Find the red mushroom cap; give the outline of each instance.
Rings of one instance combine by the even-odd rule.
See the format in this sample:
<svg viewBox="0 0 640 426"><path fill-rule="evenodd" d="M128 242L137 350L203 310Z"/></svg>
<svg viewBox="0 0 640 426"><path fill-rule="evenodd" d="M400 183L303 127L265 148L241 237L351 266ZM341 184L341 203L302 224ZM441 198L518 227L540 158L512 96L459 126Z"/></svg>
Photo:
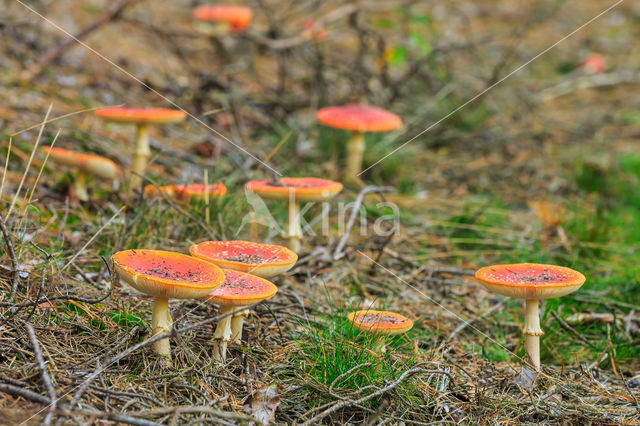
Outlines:
<svg viewBox="0 0 640 426"><path fill-rule="evenodd" d="M376 334L381 334L390 335L401 334L407 331L413 327L413 321L395 312L374 310L360 310L349 314L348 319L356 329Z"/></svg>
<svg viewBox="0 0 640 426"><path fill-rule="evenodd" d="M243 241L207 241L190 246L190 251L192 255L213 263L221 267L255 275L264 278L271 278L290 269L297 260L297 255L292 251L282 246Z"/></svg>
<svg viewBox="0 0 640 426"><path fill-rule="evenodd" d="M240 31L246 29L250 24L252 19L253 13L251 9L247 7L232 5L219 4L217 5L205 5L197 7L193 11L193 15L194 19L202 21L208 21L228 23L233 31Z"/></svg>
<svg viewBox="0 0 640 426"><path fill-rule="evenodd" d="M111 179L116 177L118 167L114 162L107 158L100 156L75 152L61 148L44 146L42 149L49 154L49 158L55 162L66 166L75 168L104 178Z"/></svg>
<svg viewBox="0 0 640 426"><path fill-rule="evenodd" d="M134 288L146 294L157 297L176 298L188 299L201 297L209 293L224 281L224 275L221 269L213 264L188 255L166 251L141 249L120 251L112 256L114 268L120 277Z"/></svg>
<svg viewBox="0 0 640 426"><path fill-rule="evenodd" d="M366 132L382 132L394 130L402 126L402 122L401 118L394 114L378 107L356 104L350 104L342 106L335 106L323 108L317 111L316 116L318 122L330 127L348 130Z"/></svg>
<svg viewBox="0 0 640 426"><path fill-rule="evenodd" d="M226 269L222 269L225 275L225 281L212 292L201 298L207 301L223 306L243 306L271 298L277 293L277 287L272 283L263 278L243 272Z"/></svg>
<svg viewBox="0 0 640 426"><path fill-rule="evenodd" d="M573 292L583 285L586 279L584 275L577 271L566 267L552 265L529 263L521 263L519 264L506 264L489 266L479 269L476 273L476 278L481 281L484 286L491 291L509 297L524 299L543 299L559 297Z"/></svg>
<svg viewBox="0 0 640 426"><path fill-rule="evenodd" d="M226 186L221 182L207 185L197 183L184 185L172 185L157 187L153 185L146 185L144 188L144 195L148 198L154 198L158 196L160 191L162 192L170 198L174 198L181 201L200 200L205 199L205 195L207 192L209 197L219 197L225 195L227 191Z"/></svg>
<svg viewBox="0 0 640 426"><path fill-rule="evenodd" d="M163 108L137 108L115 107L98 108L95 112L95 115L102 118L107 121L123 123L156 124L172 123L181 121L185 119L187 115L184 111L180 110Z"/></svg>
<svg viewBox="0 0 640 426"><path fill-rule="evenodd" d="M273 182L268 180L253 180L248 182L244 187L267 199L284 200L288 200L292 194L296 201L325 201L331 199L342 190L343 186L341 183L325 179L310 177L285 177L279 179L279 184Z"/></svg>

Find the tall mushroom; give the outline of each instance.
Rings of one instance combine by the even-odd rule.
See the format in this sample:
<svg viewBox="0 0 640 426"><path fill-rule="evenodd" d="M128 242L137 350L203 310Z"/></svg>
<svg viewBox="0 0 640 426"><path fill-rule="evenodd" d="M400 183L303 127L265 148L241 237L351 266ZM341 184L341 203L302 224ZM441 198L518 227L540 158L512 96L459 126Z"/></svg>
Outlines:
<svg viewBox="0 0 640 426"><path fill-rule="evenodd" d="M384 353L386 350L386 337L390 335L396 335L405 333L413 327L413 321L400 314L390 311L368 310L360 310L349 314L348 319L355 329L375 335L374 351Z"/></svg>
<svg viewBox="0 0 640 426"><path fill-rule="evenodd" d="M170 298L181 299L195 299L204 296L220 285L225 279L222 269L213 264L191 256L173 252L142 249L144 250L129 250L121 251L113 255L112 259L115 270L122 279L136 289L155 298L152 316L152 336L170 332L172 328L172 320L168 308L168 302ZM170 342L167 337L154 343L154 350L161 358L162 366L169 366L171 362Z"/></svg>
<svg viewBox="0 0 640 426"><path fill-rule="evenodd" d="M86 202L89 198L86 185L86 179L89 174L101 177L107 179L115 179L118 169L117 165L109 159L101 156L74 152L69 150L53 147L43 147L43 151L47 152L51 161L69 168L77 170L73 184L73 188L78 199Z"/></svg>
<svg viewBox="0 0 640 426"><path fill-rule="evenodd" d="M136 142L135 151L131 167L132 172L129 178L129 192L140 185L141 179L139 175L143 175L147 165L148 160L151 154L149 143L148 129L150 125L157 124L166 124L180 122L186 118L186 112L179 110L160 108L136 108L108 107L95 110L96 116L100 117L105 121L109 122L135 124L137 128Z"/></svg>
<svg viewBox="0 0 640 426"><path fill-rule="evenodd" d="M537 371L541 370L539 345L540 337L544 333L540 327L539 314L539 300L561 297L572 293L581 287L585 281L585 276L579 272L566 267L552 265L529 263L522 263L518 264L505 264L489 266L479 269L475 275L488 291L508 297L525 300L525 314L523 334L525 335L525 349L527 360Z"/></svg>
<svg viewBox="0 0 640 426"><path fill-rule="evenodd" d="M245 187L264 199L279 200L288 202L288 226L283 236L287 241L287 246L295 252L299 252L301 248L301 241L303 237L300 220L300 202L322 202L330 200L342 190L343 186L341 183L325 179L309 177L284 177L275 182L268 180L255 180L249 181Z"/></svg>
<svg viewBox="0 0 640 426"><path fill-rule="evenodd" d="M361 170L365 145L364 132L385 132L397 129L403 125L401 118L394 114L378 107L356 104L348 104L350 105L325 107L317 111L316 118L319 123L330 127L353 131L347 143L347 162L344 173L345 181L361 184L362 182L358 175Z"/></svg>
<svg viewBox="0 0 640 426"><path fill-rule="evenodd" d="M194 19L201 21L211 22L215 24L218 33L223 34L230 32L240 32L249 27L252 19L253 13L250 8L236 5L218 4L214 5L203 5L198 7L193 10L193 15Z"/></svg>
<svg viewBox="0 0 640 426"><path fill-rule="evenodd" d="M274 284L267 280L245 272L223 269L225 276L225 281L212 292L202 298L202 299L220 306L220 314L226 314L240 307L245 306L271 298L276 294L277 288ZM239 339L237 335L238 330L233 330L233 321L236 317L236 315L224 317L219 321L214 334L215 341L214 350L214 358L219 361L226 361L227 344L231 340Z"/></svg>
<svg viewBox="0 0 640 426"><path fill-rule="evenodd" d="M287 271L296 263L298 256L290 250L281 246L243 241L207 241L190 247L190 253L195 256L224 268L269 279ZM233 315L231 322L231 342L240 343L244 319L249 313L245 310Z"/></svg>

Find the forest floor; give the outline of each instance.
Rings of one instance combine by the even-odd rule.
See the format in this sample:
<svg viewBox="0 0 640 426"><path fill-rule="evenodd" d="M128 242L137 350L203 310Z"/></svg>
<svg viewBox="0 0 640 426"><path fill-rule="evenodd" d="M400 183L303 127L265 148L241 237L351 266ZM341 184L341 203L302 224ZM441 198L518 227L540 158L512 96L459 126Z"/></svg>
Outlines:
<svg viewBox="0 0 640 426"><path fill-rule="evenodd" d="M206 27L191 23L191 2L124 1L122 14L99 22L111 2L57 2L0 0L0 93L0 123L3 172L0 205L6 232L0 264L0 424L89 423L104 420L133 424L266 423L393 424L458 423L640 424L640 101L634 90L640 83L640 9L631 3L607 4L598 1L488 2L437 4L416 1L343 3L335 1L251 1L256 22L247 33L213 37ZM171 301L176 333L172 339L173 369L160 369L149 345L151 299L110 277L109 257L117 251L132 248L154 248L188 253L189 245L210 239L249 239L282 244L280 236L265 227L246 225L243 220L252 211L243 187L247 180L282 175L340 178L332 158L342 159L346 133L317 126L313 115L319 106L359 101L379 105L402 116L405 127L388 135L367 135L364 181L385 191L362 196L362 215L349 230L347 206L358 198L359 189L348 184L331 204L329 228L323 231L319 204L305 212L316 234L306 237L296 267L274 280L279 294L252 309L241 345L231 346L228 361L220 366L210 358L217 308L197 301ZM68 193L72 175L45 161L39 146L52 145L104 155L125 167L131 162L133 128L101 123L91 110L107 105L182 107L193 116L183 123L152 129L152 162L146 177L155 184L202 182L205 170L210 181L223 181L230 191L209 205L178 206L166 200L124 195L125 178L114 185L93 179L90 202L80 204ZM523 303L488 293L473 277L474 270L492 263L540 262L568 266L584 273L588 281L578 292L541 304L543 370L532 389L515 383L523 358ZM346 313L367 308L395 310L416 321L412 331L390 339L385 355L371 351L371 338L352 329ZM90 48L72 44L48 64L42 58L67 37L43 17L75 34L90 23L101 22L83 40ZM591 52L603 54L606 70L590 75L580 63ZM310 17L327 26L327 39L313 39L301 29ZM276 221L285 221L285 205L267 202Z"/></svg>

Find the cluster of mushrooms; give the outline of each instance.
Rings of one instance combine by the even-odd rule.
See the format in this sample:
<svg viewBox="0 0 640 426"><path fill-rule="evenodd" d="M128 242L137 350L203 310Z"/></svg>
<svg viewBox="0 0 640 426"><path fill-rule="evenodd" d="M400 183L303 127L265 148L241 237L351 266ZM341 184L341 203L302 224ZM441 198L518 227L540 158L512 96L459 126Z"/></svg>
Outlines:
<svg viewBox="0 0 640 426"><path fill-rule="evenodd" d="M268 280L290 269L297 262L297 254L281 246L242 241L207 241L190 247L191 256L175 252L143 249L133 249L121 251L113 255L112 260L114 268L120 278L140 292L154 297L152 316L152 336L171 332L173 322L168 307L170 299L198 299L218 305L221 317L214 334L213 359L225 362L228 342L241 343L244 320L249 312L245 307L271 298L277 293L277 287ZM169 338L162 338L154 343L154 352L159 355L163 365L171 365L171 355Z"/></svg>
<svg viewBox="0 0 640 426"><path fill-rule="evenodd" d="M153 336L171 331L172 321L168 308L169 299L198 299L218 305L222 316L215 331L213 357L224 362L229 342L241 342L244 318L249 314L245 307L270 298L276 294L278 288L268 280L292 268L302 247L302 231L300 223L300 202L327 202L344 188L340 182L314 177L285 177L277 179L253 180L246 183L246 188L266 200L280 200L288 203L288 223L283 235L288 247L243 241L207 241L190 247L191 255L155 250L124 250L113 255L113 264L120 277L136 289L155 298L152 317ZM567 267L528 263L487 266L477 271L476 277L488 291L508 297L526 300L524 327L526 362L537 371L541 370L539 342L542 332L539 319L539 300L564 296L577 290L585 281L584 275ZM346 146L347 156L343 173L344 181L362 187L360 176L365 148L364 133L393 131L403 125L401 118L391 112L369 105L351 104L322 108L316 112L316 120L325 126L352 131ZM136 125L136 139L129 176L128 193L140 186L151 154L149 143L149 126L176 123L186 118L185 111L160 108L133 108L109 107L96 110L95 115L106 122ZM96 155L75 152L61 148L45 147L47 158L76 172L73 189L79 201L89 200L86 178L90 175L106 179L116 179L119 167L109 159ZM400 314L386 311L363 310L349 313L348 318L354 328L375 335L375 352L385 352L385 336L403 333L412 328L413 322ZM194 8L194 18L212 25L212 34L217 35L244 31L249 27L252 17L251 9L239 6L216 5ZM146 185L143 192L146 199L162 195L183 202L222 196L228 191L223 183L209 184L199 184L158 186ZM171 358L169 338L155 342L154 350L168 364ZM313 22L304 24L309 37L321 37L319 28Z"/></svg>

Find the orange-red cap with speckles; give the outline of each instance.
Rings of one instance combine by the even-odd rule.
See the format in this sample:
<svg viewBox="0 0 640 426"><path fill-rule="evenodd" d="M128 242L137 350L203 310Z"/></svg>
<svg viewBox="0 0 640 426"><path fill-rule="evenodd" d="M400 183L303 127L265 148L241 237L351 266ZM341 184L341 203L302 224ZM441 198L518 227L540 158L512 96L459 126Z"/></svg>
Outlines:
<svg viewBox="0 0 640 426"><path fill-rule="evenodd" d="M348 319L356 329L376 334L392 335L401 334L411 329L413 325L413 321L400 314L390 311L368 310L360 310L349 314Z"/></svg>
<svg viewBox="0 0 640 426"><path fill-rule="evenodd" d="M227 269L223 269L225 276L225 281L212 292L207 295L202 297L202 299L222 306L246 306L273 297L277 292L277 287L269 281L251 274Z"/></svg>
<svg viewBox="0 0 640 426"><path fill-rule="evenodd" d="M179 200L179 201L200 200L204 200L207 193L209 197L220 197L226 194L227 190L226 186L221 182L207 185L197 183L184 185L170 185L158 187L154 185L146 185L144 188L144 193L145 197L150 198L158 197L160 192L164 193L167 197Z"/></svg>
<svg viewBox="0 0 640 426"><path fill-rule="evenodd" d="M118 167L114 162L107 158L96 155L80 153L56 147L43 147L42 149L49 154L49 158L56 163L75 168L104 178L111 179L116 177Z"/></svg>
<svg viewBox="0 0 640 426"><path fill-rule="evenodd" d="M319 122L327 126L347 130L366 132L382 132L394 130L402 126L402 119L397 115L383 109L372 106L356 104L348 104L350 105L325 107L317 111L316 118Z"/></svg>
<svg viewBox="0 0 640 426"><path fill-rule="evenodd" d="M505 264L488 266L478 270L475 276L488 290L508 297L524 299L545 299L559 297L572 293L582 286L585 281L585 277L582 273L566 267L553 265L530 263L522 263L518 264Z"/></svg>
<svg viewBox="0 0 640 426"><path fill-rule="evenodd" d="M209 293L224 281L225 275L218 266L194 257L178 253L158 250L135 249L117 252L112 258L114 269L123 280L141 292L156 297L187 299L201 297Z"/></svg>
<svg viewBox="0 0 640 426"><path fill-rule="evenodd" d="M283 246L235 240L237 241L207 241L190 246L190 254L224 268L252 274L264 278L270 278L289 270L297 260L297 254Z"/></svg>
<svg viewBox="0 0 640 426"><path fill-rule="evenodd" d="M281 200L287 200L292 199L296 201L306 202L317 201L327 201L339 193L343 187L341 183L325 179L313 177L284 177L275 182L268 180L253 180L246 183L245 187L253 192L266 199Z"/></svg>

